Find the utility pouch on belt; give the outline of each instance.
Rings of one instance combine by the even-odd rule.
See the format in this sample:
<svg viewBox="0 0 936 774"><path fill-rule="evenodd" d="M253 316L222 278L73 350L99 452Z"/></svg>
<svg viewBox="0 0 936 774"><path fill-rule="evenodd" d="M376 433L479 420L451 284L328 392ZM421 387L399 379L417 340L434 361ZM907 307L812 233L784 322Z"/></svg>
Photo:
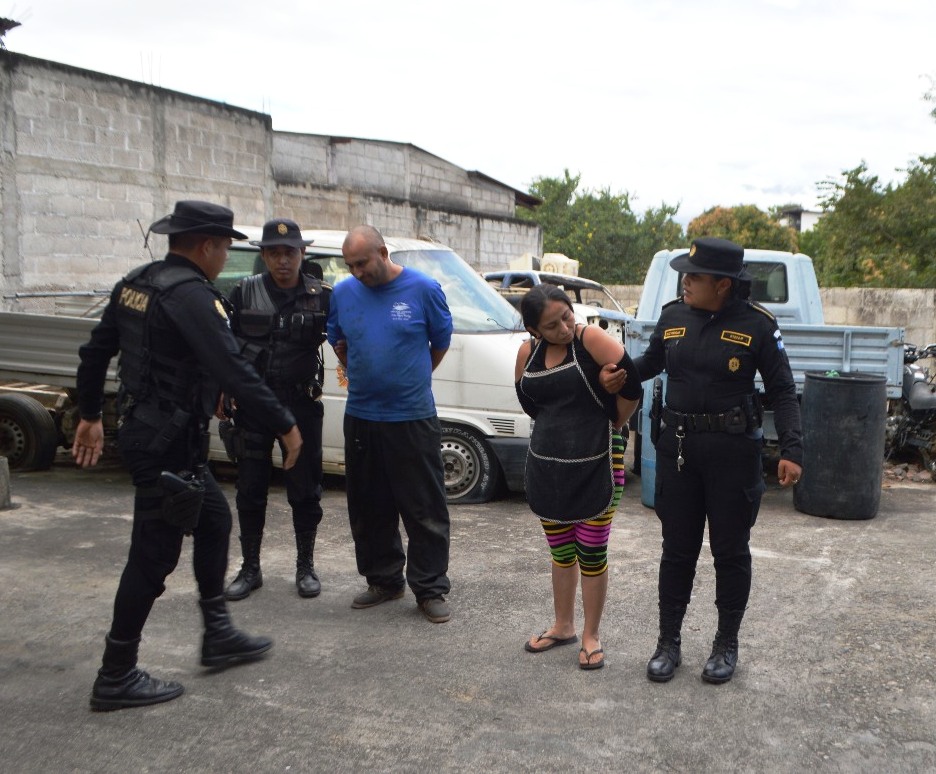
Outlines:
<svg viewBox="0 0 936 774"><path fill-rule="evenodd" d="M139 405L134 408L134 416L151 425L159 428L159 432L154 436L146 451L151 454L159 456L164 453L184 429L189 425L191 414L181 409L176 408L168 419L165 414L157 410L155 423L153 417L147 417L151 411L151 407L147 405Z"/></svg>
<svg viewBox="0 0 936 774"><path fill-rule="evenodd" d="M161 507L162 519L168 523L183 529L186 534L190 534L197 525L205 491L204 484L193 472L183 471L178 475L168 471L162 471L160 475L160 482L163 492Z"/></svg>
<svg viewBox="0 0 936 774"><path fill-rule="evenodd" d="M661 427L663 408L663 395L662 378L658 376L654 378L652 388L652 402L649 416L650 420L650 433L651 441L655 446L659 438Z"/></svg>
<svg viewBox="0 0 936 774"><path fill-rule="evenodd" d="M747 405L749 413L749 420L750 424L748 428L748 432L762 427L763 419L763 407L761 395L760 391L755 391L752 395L747 398Z"/></svg>
<svg viewBox="0 0 936 774"><path fill-rule="evenodd" d="M241 309L238 315L238 326L239 332L245 336L253 338L265 338L269 336L273 329L273 315L265 311L249 309Z"/></svg>
<svg viewBox="0 0 936 774"><path fill-rule="evenodd" d="M725 418L724 423L726 432L730 434L739 434L747 432L748 428L748 418L744 410L739 406L725 413Z"/></svg>
<svg viewBox="0 0 936 774"><path fill-rule="evenodd" d="M223 444L226 453L231 462L238 463L245 455L245 444L244 433L242 429L236 427L232 421L228 420L222 420L218 424L220 438Z"/></svg>
<svg viewBox="0 0 936 774"><path fill-rule="evenodd" d="M318 400L322 396L323 392L322 387L316 379L310 379L299 385L301 392L305 395L314 400Z"/></svg>

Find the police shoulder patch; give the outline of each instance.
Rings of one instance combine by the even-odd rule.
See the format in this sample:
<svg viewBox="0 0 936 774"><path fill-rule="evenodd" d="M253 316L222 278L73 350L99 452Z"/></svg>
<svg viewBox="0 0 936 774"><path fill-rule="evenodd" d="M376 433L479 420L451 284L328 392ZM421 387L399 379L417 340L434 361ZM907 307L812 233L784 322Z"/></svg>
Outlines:
<svg viewBox="0 0 936 774"><path fill-rule="evenodd" d="M772 320L776 319L774 315L769 310L753 301L748 301L749 305L755 310L763 314Z"/></svg>

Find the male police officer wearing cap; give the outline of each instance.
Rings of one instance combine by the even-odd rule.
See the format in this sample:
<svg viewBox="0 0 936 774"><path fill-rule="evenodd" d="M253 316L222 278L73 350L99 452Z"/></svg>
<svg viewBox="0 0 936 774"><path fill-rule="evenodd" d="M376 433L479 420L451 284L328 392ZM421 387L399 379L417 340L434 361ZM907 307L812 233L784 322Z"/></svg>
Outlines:
<svg viewBox="0 0 936 774"><path fill-rule="evenodd" d="M211 283L222 270L233 237L246 238L233 228L233 212L228 208L202 201L179 201L173 213L153 223L151 232L169 235L169 252L164 259L136 268L117 284L89 342L81 347L77 383L80 420L71 454L83 468L96 464L103 449L103 393L109 361L119 352L118 448L136 488L132 534L128 558L119 583L102 664L92 690L91 705L94 710L112 710L169 701L183 693L182 685L153 678L136 665L142 630L154 602L165 590L164 581L177 564L185 533L193 536L193 566L205 625L200 663L215 668L260 657L273 646L270 638L249 636L233 627L223 593L232 517L226 499L206 467L207 424L222 387L282 438L287 451L284 468L294 465L303 441L291 413L284 408L239 351L223 298Z"/></svg>
<svg viewBox="0 0 936 774"><path fill-rule="evenodd" d="M743 267L743 248L725 239L705 238L694 241L689 252L671 260L671 267L682 274L682 297L665 305L645 353L634 361L643 381L667 371L667 387L660 434L656 446L655 508L662 525L663 543L658 585L660 629L657 647L647 666L648 679L658 682L670 681L681 659L681 625L690 597L707 519L716 577L715 602L718 612L718 628L710 657L703 670L702 679L714 684L730 681L738 659L738 633L751 588L750 533L765 489L761 463L762 435L753 379L760 372L778 432L781 457L777 476L782 487L796 484L801 474L802 453L799 409L793 377L775 318L769 311L748 300L751 279ZM620 386L607 369L601 383L612 393Z"/></svg>
<svg viewBox="0 0 936 774"><path fill-rule="evenodd" d="M298 225L290 219L273 219L264 225L261 240L250 243L260 247L266 272L242 279L232 291L233 329L247 356L279 399L294 414L305 444L296 465L285 474L287 499L290 504L297 548L296 586L301 597L317 597L322 589L314 567L313 554L318 526L321 522L323 405L321 399L324 370L321 350L329 306L331 287L300 271L306 248L311 242L303 239ZM233 413L236 426L234 446L239 465L236 497L243 561L239 572L224 593L229 600L242 600L262 585L260 551L265 523L274 435L250 409L238 403Z"/></svg>

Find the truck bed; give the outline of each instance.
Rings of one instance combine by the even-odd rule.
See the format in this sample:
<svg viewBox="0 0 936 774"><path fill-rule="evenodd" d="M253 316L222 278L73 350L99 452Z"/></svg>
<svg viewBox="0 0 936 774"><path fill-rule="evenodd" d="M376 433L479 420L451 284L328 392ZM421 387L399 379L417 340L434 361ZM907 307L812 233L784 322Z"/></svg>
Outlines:
<svg viewBox="0 0 936 774"><path fill-rule="evenodd" d="M857 372L885 377L888 398L899 398L901 393L903 358L903 329L899 327L860 327L825 325L782 324L781 330L798 391L802 392L806 372ZM656 321L644 320L630 320L624 340L627 351L632 358L642 354L656 325Z"/></svg>

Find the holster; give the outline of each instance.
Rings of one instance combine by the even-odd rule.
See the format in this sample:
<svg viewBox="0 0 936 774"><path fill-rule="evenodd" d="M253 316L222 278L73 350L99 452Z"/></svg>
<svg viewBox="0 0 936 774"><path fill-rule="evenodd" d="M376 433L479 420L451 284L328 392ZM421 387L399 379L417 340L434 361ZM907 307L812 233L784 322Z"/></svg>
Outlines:
<svg viewBox="0 0 936 774"><path fill-rule="evenodd" d="M162 519L170 524L182 528L186 534L190 534L197 527L202 504L205 493L204 483L194 473L187 471L176 474L169 471L162 471L160 475L160 482L163 492L161 507Z"/></svg>
<svg viewBox="0 0 936 774"><path fill-rule="evenodd" d="M245 436L243 429L239 428L230 420L224 420L219 422L219 435L227 455L231 462L236 463L243 459L246 451Z"/></svg>

